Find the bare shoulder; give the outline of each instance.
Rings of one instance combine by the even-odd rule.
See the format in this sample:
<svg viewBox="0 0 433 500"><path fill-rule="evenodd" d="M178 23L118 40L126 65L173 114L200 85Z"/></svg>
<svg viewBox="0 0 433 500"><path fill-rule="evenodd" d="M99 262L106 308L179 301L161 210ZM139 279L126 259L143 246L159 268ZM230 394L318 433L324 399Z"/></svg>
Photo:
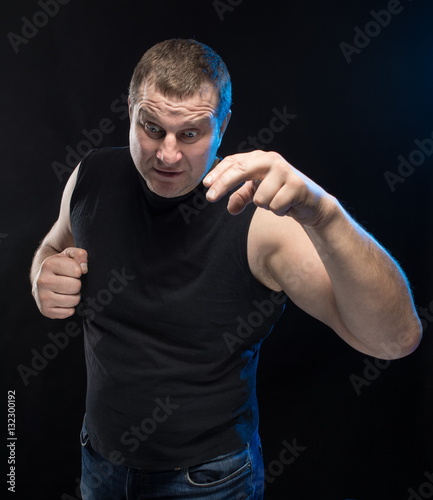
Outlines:
<svg viewBox="0 0 433 500"><path fill-rule="evenodd" d="M44 239L43 244L50 246L60 252L68 247L75 246L71 228L70 213L70 201L76 185L79 168L79 164L72 173L64 189L62 197L58 219Z"/></svg>

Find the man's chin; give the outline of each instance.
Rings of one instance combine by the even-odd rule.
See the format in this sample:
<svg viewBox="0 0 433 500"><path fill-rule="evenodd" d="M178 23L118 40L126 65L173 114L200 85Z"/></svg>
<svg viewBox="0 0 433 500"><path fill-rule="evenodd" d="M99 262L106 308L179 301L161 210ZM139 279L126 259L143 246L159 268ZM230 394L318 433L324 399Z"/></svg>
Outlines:
<svg viewBox="0 0 433 500"><path fill-rule="evenodd" d="M186 194L194 189L194 186L190 187L182 185L177 185L171 182L157 182L145 179L147 185L150 191L159 196L165 198L175 198Z"/></svg>

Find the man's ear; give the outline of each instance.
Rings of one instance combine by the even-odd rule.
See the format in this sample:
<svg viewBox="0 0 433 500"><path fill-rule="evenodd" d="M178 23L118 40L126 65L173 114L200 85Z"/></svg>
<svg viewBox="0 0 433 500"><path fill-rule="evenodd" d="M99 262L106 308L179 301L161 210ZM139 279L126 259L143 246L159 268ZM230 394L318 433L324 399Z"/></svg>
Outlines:
<svg viewBox="0 0 433 500"><path fill-rule="evenodd" d="M132 121L133 109L133 105L129 96L128 97L128 108L130 121Z"/></svg>
<svg viewBox="0 0 433 500"><path fill-rule="evenodd" d="M219 134L219 138L218 147L220 146L221 142L229 122L232 114L231 110L229 110L227 114L223 120L220 126Z"/></svg>
<svg viewBox="0 0 433 500"><path fill-rule="evenodd" d="M220 140L221 140L225 132L231 117L233 111L229 110L226 116L222 122L220 128Z"/></svg>

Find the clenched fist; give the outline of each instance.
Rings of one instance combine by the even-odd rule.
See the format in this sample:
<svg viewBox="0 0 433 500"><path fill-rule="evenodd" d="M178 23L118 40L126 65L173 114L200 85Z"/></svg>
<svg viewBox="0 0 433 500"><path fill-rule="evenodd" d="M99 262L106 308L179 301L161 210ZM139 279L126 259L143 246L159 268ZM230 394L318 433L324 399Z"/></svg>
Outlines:
<svg viewBox="0 0 433 500"><path fill-rule="evenodd" d="M52 319L64 319L71 316L75 313L75 307L80 303L81 276L87 272L87 254L86 250L73 247L69 247L60 253L47 257L42 263L32 285L32 292L38 307L42 314Z"/></svg>

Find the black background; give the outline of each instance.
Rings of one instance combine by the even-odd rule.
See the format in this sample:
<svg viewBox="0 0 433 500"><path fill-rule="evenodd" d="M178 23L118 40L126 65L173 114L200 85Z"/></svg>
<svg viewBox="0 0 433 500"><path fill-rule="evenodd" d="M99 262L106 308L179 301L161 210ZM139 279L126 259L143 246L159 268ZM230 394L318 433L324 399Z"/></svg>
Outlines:
<svg viewBox="0 0 433 500"><path fill-rule="evenodd" d="M1 13L2 104L0 221L2 344L2 446L6 453L7 390L16 390L17 434L16 499L80 499L76 490L80 473L79 431L84 409L85 379L81 336L74 337L43 368L23 378L17 367L31 367L33 356L51 342L47 334L62 332L71 320L48 320L40 315L31 297L28 272L34 250L55 220L67 173L54 172L53 162L67 166L67 147L75 151L85 136L82 132L97 129L103 119L111 120L110 132L103 134L97 146L122 146L128 141L128 123L123 102L134 66L146 48L168 37L193 37L211 46L223 57L231 73L234 90L233 116L220 151L223 156L236 152L242 142L269 126L275 108L297 116L264 147L277 152L333 194L399 261L411 282L417 307L428 308L432 298L432 158L429 154L391 189L383 174L387 171L398 174L399 154L407 159L417 147L414 141L432 137L433 5L426 0L378 1L227 1L217 9L213 1L68 1L51 18L36 17L39 28L13 47L10 33L21 36L26 17L30 24L41 7L36 1L3 1ZM433 497L433 482L424 475L433 471L432 317L424 319L424 338L417 352L389 365L365 356L345 345L334 333L293 306L288 306L284 316L263 346L258 381L267 483L266 499L398 500L411 498L410 487L422 498ZM380 28L365 47L352 54L349 63L340 46L343 41L353 45L357 27L363 31L375 12L400 5L401 13L391 15L389 25ZM284 440L302 449L291 464L282 464L280 458ZM0 486L10 497L3 472ZM356 391L354 380L366 380ZM2 466L7 467L7 453L2 455Z"/></svg>

